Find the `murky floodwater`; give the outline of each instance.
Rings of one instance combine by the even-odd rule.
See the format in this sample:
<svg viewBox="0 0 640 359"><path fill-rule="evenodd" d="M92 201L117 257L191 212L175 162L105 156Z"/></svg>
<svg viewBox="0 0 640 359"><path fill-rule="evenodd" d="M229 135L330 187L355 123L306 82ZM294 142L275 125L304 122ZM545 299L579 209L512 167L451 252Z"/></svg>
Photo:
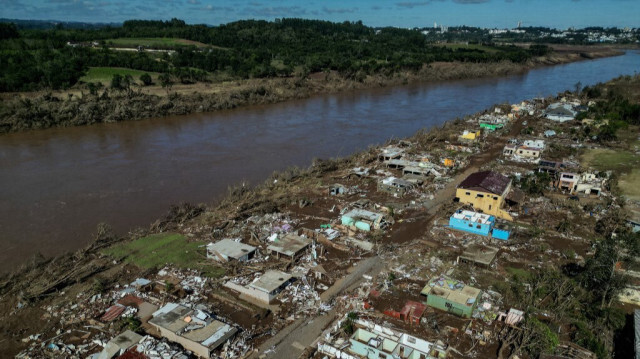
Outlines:
<svg viewBox="0 0 640 359"><path fill-rule="evenodd" d="M310 99L222 112L85 127L47 130L0 136L0 271L11 269L38 251L45 255L54 255L86 245L99 222L107 222L120 232L136 226L145 226L166 212L171 204L180 202L209 203L224 193L229 185L245 180L258 184L272 172L292 165L307 166L315 156L322 158L346 155L391 138L412 135L417 129L439 125L446 121L482 110L496 103L515 102L533 97L550 95L573 87L579 80L584 86L605 81L622 74L632 74L640 70L640 53L630 52L623 56L587 61L533 70L523 75L487 79L458 81L369 90L314 97Z"/></svg>

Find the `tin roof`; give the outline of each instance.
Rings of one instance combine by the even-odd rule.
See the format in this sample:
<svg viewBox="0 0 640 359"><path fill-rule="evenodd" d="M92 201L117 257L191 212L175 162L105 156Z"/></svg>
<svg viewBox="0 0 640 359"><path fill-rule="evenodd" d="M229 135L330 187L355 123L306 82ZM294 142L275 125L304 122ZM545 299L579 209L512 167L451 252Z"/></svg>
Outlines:
<svg viewBox="0 0 640 359"><path fill-rule="evenodd" d="M463 181L459 184L458 188L468 189L502 195L508 186L510 182L509 178L499 173L491 171L483 171L481 172L477 172L470 175Z"/></svg>

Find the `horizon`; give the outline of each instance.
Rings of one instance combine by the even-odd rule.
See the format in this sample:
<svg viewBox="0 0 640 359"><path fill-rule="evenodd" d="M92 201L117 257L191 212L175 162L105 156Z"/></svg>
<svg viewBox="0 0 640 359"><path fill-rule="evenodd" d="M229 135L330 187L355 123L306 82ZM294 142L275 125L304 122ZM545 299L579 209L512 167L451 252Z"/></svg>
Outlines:
<svg viewBox="0 0 640 359"><path fill-rule="evenodd" d="M640 14L640 1L618 0L562 0L553 2L540 0L459 0L393 1L370 0L309 2L301 6L302 2L293 0L260 1L162 0L145 1L135 0L125 3L114 1L47 0L42 1L8 0L1 17L16 20L34 20L56 22L73 22L103 24L119 24L130 19L153 20L168 20L176 17L190 24L201 24L216 26L242 20L263 20L272 21L278 18L298 18L339 22L348 21L353 22L360 21L371 27L426 28L437 24L451 27L466 26L485 28L516 28L519 22L525 27L545 27L559 29L594 27L639 28L638 17L634 14ZM555 11L550 11L541 3L547 3L556 7Z"/></svg>

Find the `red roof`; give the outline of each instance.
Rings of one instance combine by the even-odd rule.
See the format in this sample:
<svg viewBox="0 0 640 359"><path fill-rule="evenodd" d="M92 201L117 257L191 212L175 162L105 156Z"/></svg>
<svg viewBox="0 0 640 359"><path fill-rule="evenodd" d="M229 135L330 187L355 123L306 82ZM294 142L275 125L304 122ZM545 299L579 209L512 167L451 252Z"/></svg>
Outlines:
<svg viewBox="0 0 640 359"><path fill-rule="evenodd" d="M115 305L110 307L109 307L100 319L101 321L106 322L112 321L119 317L124 311L126 308L125 306L118 304Z"/></svg>
<svg viewBox="0 0 640 359"><path fill-rule="evenodd" d="M505 190L508 186L510 182L509 178L499 173L491 171L483 171L470 174L465 180L459 184L458 188L467 189L495 194L502 195Z"/></svg>

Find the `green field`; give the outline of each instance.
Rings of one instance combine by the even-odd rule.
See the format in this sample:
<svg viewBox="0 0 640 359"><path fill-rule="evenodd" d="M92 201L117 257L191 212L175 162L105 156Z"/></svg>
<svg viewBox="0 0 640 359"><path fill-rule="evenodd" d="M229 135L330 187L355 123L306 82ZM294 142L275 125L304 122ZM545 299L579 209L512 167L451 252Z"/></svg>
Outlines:
<svg viewBox="0 0 640 359"><path fill-rule="evenodd" d="M639 156L627 151L606 149L588 149L582 156L582 162L588 166L600 171L612 170L614 171L628 173L634 168L640 166L640 156Z"/></svg>
<svg viewBox="0 0 640 359"><path fill-rule="evenodd" d="M132 76L136 83L140 83L139 79L141 75L145 73L145 71L142 71L125 68L109 67L90 67L85 76L81 77L79 80L86 83L91 82L95 83L100 82L104 85L108 85L115 74L119 74L123 76L129 75ZM151 76L154 82L156 82L157 78L160 74L152 72L148 72Z"/></svg>
<svg viewBox="0 0 640 359"><path fill-rule="evenodd" d="M618 184L623 193L626 198L631 200L640 201L640 169L634 169L629 173L625 174L620 177Z"/></svg>
<svg viewBox="0 0 640 359"><path fill-rule="evenodd" d="M165 49L185 46L208 47L210 46L200 42L176 38L117 38L115 39L111 39L105 40L107 45L118 47L132 47L143 46L149 48L158 48Z"/></svg>
<svg viewBox="0 0 640 359"><path fill-rule="evenodd" d="M133 264L145 269L162 267L167 264L171 264L177 267L195 269L202 271L204 275L212 277L218 277L224 275L224 269L216 266L210 261L206 257L204 246L207 242L195 241L187 241L185 237L179 234L169 233L152 235L128 242L124 242L103 250L102 253L124 262Z"/></svg>

